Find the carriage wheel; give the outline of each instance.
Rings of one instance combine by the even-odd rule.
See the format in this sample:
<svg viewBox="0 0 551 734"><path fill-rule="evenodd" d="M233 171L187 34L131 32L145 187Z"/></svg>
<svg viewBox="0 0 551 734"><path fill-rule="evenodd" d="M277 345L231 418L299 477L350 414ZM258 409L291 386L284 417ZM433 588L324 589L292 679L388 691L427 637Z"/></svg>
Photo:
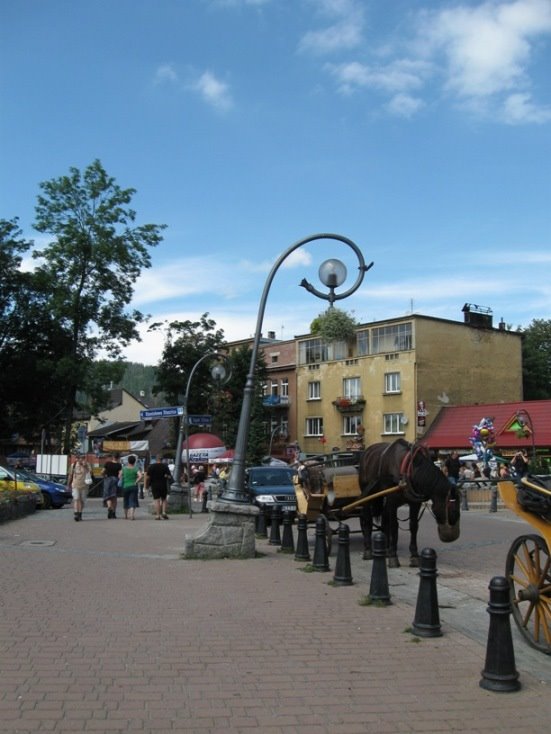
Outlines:
<svg viewBox="0 0 551 734"><path fill-rule="evenodd" d="M509 582L513 617L520 631L531 646L547 654L551 654L551 557L544 539L538 535L526 535L516 538L509 550L506 562L506 575Z"/></svg>

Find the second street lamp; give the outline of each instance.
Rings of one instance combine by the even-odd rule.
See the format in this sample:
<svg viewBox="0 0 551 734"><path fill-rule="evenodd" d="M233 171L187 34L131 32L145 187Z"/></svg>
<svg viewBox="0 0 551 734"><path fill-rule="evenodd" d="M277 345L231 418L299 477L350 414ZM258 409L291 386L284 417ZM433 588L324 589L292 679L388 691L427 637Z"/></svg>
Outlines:
<svg viewBox="0 0 551 734"><path fill-rule="evenodd" d="M214 363L211 368L211 376L214 383L218 386L225 384L230 378L231 374L227 368L228 360L227 356L215 351L203 355L194 365L189 375L183 402L183 413L181 417L177 443L174 476L175 481L171 486L171 491L183 495L183 488L181 483L182 463L182 451L184 440L186 445L186 466L188 501L190 518L192 516L191 487L189 447L189 423L188 406L190 390L192 379L198 368L206 359L212 359Z"/></svg>

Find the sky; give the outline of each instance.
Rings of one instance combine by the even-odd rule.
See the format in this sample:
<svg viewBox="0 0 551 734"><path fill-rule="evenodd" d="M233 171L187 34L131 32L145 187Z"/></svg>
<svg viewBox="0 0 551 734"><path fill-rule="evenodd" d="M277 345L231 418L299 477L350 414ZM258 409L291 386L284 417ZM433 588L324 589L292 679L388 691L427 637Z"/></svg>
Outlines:
<svg viewBox="0 0 551 734"><path fill-rule="evenodd" d="M356 283L359 263L351 246L327 236L295 248L296 244L315 234L336 234L354 242L371 268L354 294L335 303L363 324L413 313L461 321L465 302L492 309L495 326L502 319L514 329L551 316L551 0L56 0L3 0L0 8L0 219L18 218L25 237L44 247L48 237L32 229L40 182L66 175L72 166L83 170L97 158L121 188L135 188L136 224L165 224L163 243L151 251L152 265L138 280L132 305L158 322L197 320L206 312L229 341L252 337L267 276L286 251L292 250L274 272L261 329L285 340L309 332L310 323L329 304L298 286L304 277L322 292L317 269L329 257L343 260L348 276L337 295ZM125 350L127 359L155 365L161 357L165 331L148 334L144 326L143 340Z"/></svg>

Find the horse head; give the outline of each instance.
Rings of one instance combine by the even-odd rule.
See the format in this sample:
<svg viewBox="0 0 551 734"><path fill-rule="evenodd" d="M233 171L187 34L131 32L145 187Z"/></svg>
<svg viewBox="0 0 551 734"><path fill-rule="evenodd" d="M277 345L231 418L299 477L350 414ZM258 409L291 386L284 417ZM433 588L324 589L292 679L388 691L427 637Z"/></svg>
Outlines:
<svg viewBox="0 0 551 734"><path fill-rule="evenodd" d="M451 484L443 473L432 461L426 450L419 447L416 452L413 446L411 452L411 459L412 469L410 475L410 482L414 492L419 494L422 501L431 500L433 513L436 520L439 538L443 542L452 542L460 536L460 496L457 487Z"/></svg>

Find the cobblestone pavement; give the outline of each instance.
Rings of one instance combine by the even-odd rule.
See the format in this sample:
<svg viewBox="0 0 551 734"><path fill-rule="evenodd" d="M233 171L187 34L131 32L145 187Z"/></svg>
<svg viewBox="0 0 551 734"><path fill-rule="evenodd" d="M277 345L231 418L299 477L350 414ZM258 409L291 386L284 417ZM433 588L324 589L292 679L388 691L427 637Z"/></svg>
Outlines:
<svg viewBox="0 0 551 734"><path fill-rule="evenodd" d="M357 732L531 732L548 730L551 713L549 678L519 667L521 691L497 694L479 687L486 651L485 640L475 639L448 618L445 603L440 611L443 637L419 639L409 632L415 607L416 570L400 569L390 587L394 604L383 608L361 605L369 591L370 564L352 555L353 586L332 586L334 558L329 573L307 573L306 565L262 539L257 541L258 558L249 560L189 561L180 559L185 537L202 526L208 515L172 515L169 521L155 521L142 506L135 521L107 520L100 500L90 500L81 523L74 523L71 510L45 511L0 527L1 620L0 732L27 734L32 732L189 733L260 732L267 734L353 734ZM551 660L541 655L543 670Z"/></svg>

